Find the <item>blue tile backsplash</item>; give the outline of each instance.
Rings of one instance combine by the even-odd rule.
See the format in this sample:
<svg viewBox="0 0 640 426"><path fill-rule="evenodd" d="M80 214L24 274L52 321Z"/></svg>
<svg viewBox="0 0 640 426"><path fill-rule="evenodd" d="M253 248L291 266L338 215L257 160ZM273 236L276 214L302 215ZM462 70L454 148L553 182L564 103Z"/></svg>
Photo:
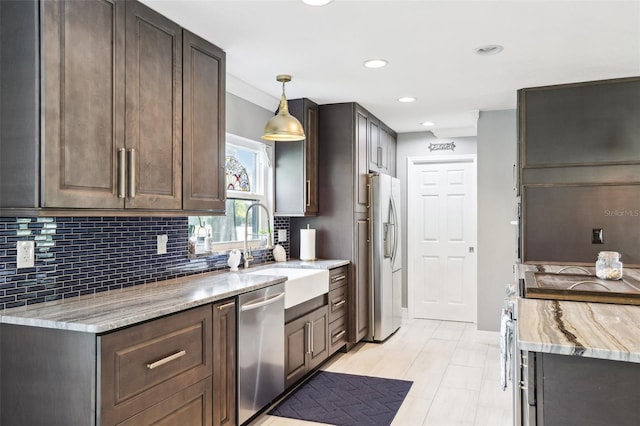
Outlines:
<svg viewBox="0 0 640 426"><path fill-rule="evenodd" d="M227 254L191 259L187 258L188 246L188 218L183 217L59 217L55 218L0 218L0 309L15 307L78 296L200 273L227 269ZM20 240L31 240L35 242L35 264L33 268L16 269L16 243ZM160 234L168 234L167 254L156 255L156 236ZM255 250L253 264L273 261L271 250ZM290 236L289 217L275 217L274 230L285 229ZM285 249L289 258L289 242L279 242Z"/></svg>

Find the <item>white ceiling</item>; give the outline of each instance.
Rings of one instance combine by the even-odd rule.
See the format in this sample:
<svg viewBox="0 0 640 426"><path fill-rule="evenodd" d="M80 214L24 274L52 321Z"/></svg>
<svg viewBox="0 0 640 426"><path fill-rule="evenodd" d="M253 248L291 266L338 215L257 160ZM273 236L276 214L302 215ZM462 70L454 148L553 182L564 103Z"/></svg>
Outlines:
<svg viewBox="0 0 640 426"><path fill-rule="evenodd" d="M474 136L478 111L516 108L517 88L640 75L640 1L518 0L489 1L381 0L336 0L324 7L305 6L300 0L142 0L146 4L225 50L227 54L228 90L271 110L276 109L282 86L275 79L277 74L292 74L293 80L285 86L288 99L307 97L320 104L357 101L399 133L429 130L418 123L429 120L437 123L433 130L438 137ZM493 56L478 56L473 49L486 44L503 44L504 52ZM386 58L390 65L380 69L365 69L362 64L368 58ZM417 101L408 105L396 102L401 96L415 96Z"/></svg>

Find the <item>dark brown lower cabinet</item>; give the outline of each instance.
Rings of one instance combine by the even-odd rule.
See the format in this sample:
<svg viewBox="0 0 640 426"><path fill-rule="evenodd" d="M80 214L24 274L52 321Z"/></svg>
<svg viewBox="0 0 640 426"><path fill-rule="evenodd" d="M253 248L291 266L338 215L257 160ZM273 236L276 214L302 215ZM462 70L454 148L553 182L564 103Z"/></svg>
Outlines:
<svg viewBox="0 0 640 426"><path fill-rule="evenodd" d="M349 270L349 266L343 266L330 270L330 290L328 294L329 320L329 355L332 355L347 343L347 325L349 301L348 294L350 287Z"/></svg>
<svg viewBox="0 0 640 426"><path fill-rule="evenodd" d="M640 421L640 407L637 394L640 381L640 364L636 363L547 353L535 353L535 386L530 388L535 389L535 398L528 399L535 402L535 410L528 410L535 413L535 419L528 418L528 425L547 426L566 425L597 426L608 425L625 426L638 425ZM530 374L528 379L533 380Z"/></svg>
<svg viewBox="0 0 640 426"><path fill-rule="evenodd" d="M52 426L85 425L89 426L130 425L230 426L236 424L236 311L235 298L183 311L102 334L6 324L0 324L0 425L48 425Z"/></svg>
<svg viewBox="0 0 640 426"><path fill-rule="evenodd" d="M228 426L236 424L236 342L237 314L235 301L227 301L213 305L213 426Z"/></svg>
<svg viewBox="0 0 640 426"><path fill-rule="evenodd" d="M285 389L294 384L312 370L321 364L329 356L328 313L328 309L326 305L285 324Z"/></svg>
<svg viewBox="0 0 640 426"><path fill-rule="evenodd" d="M99 338L100 413L102 426L121 424L125 420L159 403L192 385L211 376L212 372L211 354L212 348L212 322L211 305L206 305L104 335Z"/></svg>

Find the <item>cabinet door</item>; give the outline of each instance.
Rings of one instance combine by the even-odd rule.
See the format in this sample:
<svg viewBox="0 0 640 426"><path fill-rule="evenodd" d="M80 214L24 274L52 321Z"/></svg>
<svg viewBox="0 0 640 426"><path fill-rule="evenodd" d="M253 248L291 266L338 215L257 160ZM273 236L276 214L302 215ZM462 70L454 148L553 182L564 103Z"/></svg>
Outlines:
<svg viewBox="0 0 640 426"><path fill-rule="evenodd" d="M123 200L118 197L118 149L124 146L124 3L106 1L42 1L43 29L41 50L43 58L43 122L43 150L42 174L44 181L42 207L79 208L123 208Z"/></svg>
<svg viewBox="0 0 640 426"><path fill-rule="evenodd" d="M126 121L125 130L126 144L129 154L135 149L134 158L129 157L129 184L135 187L134 193L128 192L126 207L161 209L181 209L182 117L182 30L178 25L142 4L135 1L126 1Z"/></svg>
<svg viewBox="0 0 640 426"><path fill-rule="evenodd" d="M391 130L384 123L380 123L379 132L379 145L378 149L379 161L379 172L381 173L390 174L390 156L389 154L391 142Z"/></svg>
<svg viewBox="0 0 640 426"><path fill-rule="evenodd" d="M370 115L368 116L368 136L367 141L369 170L373 172L379 172L381 165L380 138L380 123L378 119Z"/></svg>
<svg viewBox="0 0 640 426"><path fill-rule="evenodd" d="M358 106L356 106L355 115L355 139L356 143L354 148L355 150L355 186L356 190L355 203L355 212L366 212L368 207L369 199L369 194L367 181L369 172L367 135L368 133L368 116L367 112Z"/></svg>
<svg viewBox="0 0 640 426"><path fill-rule="evenodd" d="M225 102L225 52L203 39L183 29L183 194L183 209L188 210L205 210L224 213L225 209Z"/></svg>
<svg viewBox="0 0 640 426"><path fill-rule="evenodd" d="M306 203L305 216L317 215L319 207L318 196L318 107L316 104L306 100L305 105L305 132L306 136L305 145L306 194Z"/></svg>
<svg viewBox="0 0 640 426"><path fill-rule="evenodd" d="M192 426L208 426L213 425L211 405L213 400L211 390L211 379L210 377L181 391L169 398L120 423L120 426L152 425L157 426L187 425Z"/></svg>
<svg viewBox="0 0 640 426"><path fill-rule="evenodd" d="M388 168L387 173L392 176L396 177L396 170L397 134L389 128L389 137L387 141L388 143L387 148Z"/></svg>
<svg viewBox="0 0 640 426"><path fill-rule="evenodd" d="M369 322L370 297L369 274L370 265L369 261L370 239L369 221L365 214L357 214L355 220L355 264L352 266L354 283L350 286L352 292L349 296L349 301L351 305L350 328L350 342L357 342L361 340L368 334Z"/></svg>
<svg viewBox="0 0 640 426"><path fill-rule="evenodd" d="M236 305L234 301L213 304L213 426L230 426L236 424L236 352Z"/></svg>
<svg viewBox="0 0 640 426"><path fill-rule="evenodd" d="M285 216L316 216L318 212L318 106L307 98L302 99L294 99L289 101L289 110L292 116L296 117L303 125L306 137L305 141L280 143L275 143L275 214Z"/></svg>
<svg viewBox="0 0 640 426"><path fill-rule="evenodd" d="M310 328L311 332L310 340L311 346L309 353L308 366L309 371L320 365L329 356L328 311L327 306L323 306L309 315L308 320L311 324Z"/></svg>
<svg viewBox="0 0 640 426"><path fill-rule="evenodd" d="M310 325L306 316L292 321L285 325L285 388L288 388L305 375L307 371L307 357L308 343L307 336Z"/></svg>

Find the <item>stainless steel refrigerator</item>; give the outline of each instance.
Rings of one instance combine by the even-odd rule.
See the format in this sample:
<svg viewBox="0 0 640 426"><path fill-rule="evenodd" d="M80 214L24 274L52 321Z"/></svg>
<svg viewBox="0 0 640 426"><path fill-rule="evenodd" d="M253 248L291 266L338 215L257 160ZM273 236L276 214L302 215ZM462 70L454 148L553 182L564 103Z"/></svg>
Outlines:
<svg viewBox="0 0 640 426"><path fill-rule="evenodd" d="M372 230L371 253L371 301L369 334L366 340L373 341L384 341L400 327L401 319L402 287L400 213L400 183L399 179L383 174L370 176L371 193L370 218Z"/></svg>

